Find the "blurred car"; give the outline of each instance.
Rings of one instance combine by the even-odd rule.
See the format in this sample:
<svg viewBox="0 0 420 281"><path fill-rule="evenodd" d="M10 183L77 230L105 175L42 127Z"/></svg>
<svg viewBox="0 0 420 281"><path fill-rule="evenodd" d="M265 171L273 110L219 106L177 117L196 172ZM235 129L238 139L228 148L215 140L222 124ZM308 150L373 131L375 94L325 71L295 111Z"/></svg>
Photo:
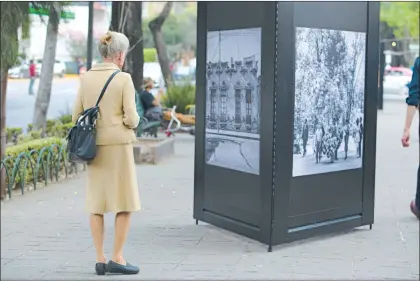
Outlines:
<svg viewBox="0 0 420 281"><path fill-rule="evenodd" d="M174 84L177 86L184 86L188 85L195 86L196 82L195 80L195 76L192 74L183 74L185 75L178 74L174 74L173 79L174 77Z"/></svg>
<svg viewBox="0 0 420 281"><path fill-rule="evenodd" d="M143 77L146 78L151 78L154 82L153 88L163 88L165 83L164 82L163 75L161 71L160 64L156 62L146 62L148 63L144 63L143 70Z"/></svg>
<svg viewBox="0 0 420 281"><path fill-rule="evenodd" d="M8 74L9 78L16 79L29 78L29 66L26 62L22 61L21 64L9 69Z"/></svg>
<svg viewBox="0 0 420 281"><path fill-rule="evenodd" d="M407 85L411 82L412 74L412 70L408 68L402 67L390 67L385 70L384 75L384 79L383 90L384 95L388 95L399 96L403 97L408 95L408 89Z"/></svg>
<svg viewBox="0 0 420 281"><path fill-rule="evenodd" d="M8 77L14 79L21 79L26 77L24 77L24 73L22 67L23 66L16 66L10 69L9 69L8 73Z"/></svg>
<svg viewBox="0 0 420 281"><path fill-rule="evenodd" d="M188 65L185 66L181 65L177 67L176 68L173 76L175 85L181 86L187 84L193 85L194 86L196 82L195 75L196 66L195 63L195 59L191 59L193 60L190 60Z"/></svg>
<svg viewBox="0 0 420 281"><path fill-rule="evenodd" d="M58 60L56 60L54 66L54 76L63 77L64 77L65 73L66 67L64 63ZM38 77L41 75L42 65L42 60L36 60L36 73Z"/></svg>

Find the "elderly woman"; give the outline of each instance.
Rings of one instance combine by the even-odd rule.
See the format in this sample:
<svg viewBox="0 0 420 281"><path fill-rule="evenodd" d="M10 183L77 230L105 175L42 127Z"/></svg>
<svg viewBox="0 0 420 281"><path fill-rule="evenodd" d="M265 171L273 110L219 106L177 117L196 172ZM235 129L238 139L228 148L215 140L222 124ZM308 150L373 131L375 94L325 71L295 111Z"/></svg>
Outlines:
<svg viewBox="0 0 420 281"><path fill-rule="evenodd" d="M87 167L86 208L90 215L90 226L96 252L96 261L95 270L98 275L103 275L107 272L123 274L135 274L139 273L139 268L126 262L122 252L129 228L130 216L131 212L140 210L140 203L132 143L137 140L133 129L137 127L139 122L139 116L136 111L135 98L135 89L131 77L128 73L119 72L111 81L99 105L99 116L96 124L97 132L96 136L97 152L95 159L90 162ZM95 65L88 71L83 76L75 103L72 118L75 123L84 110L94 106L108 78L116 71L122 69L125 59L126 53L129 47L129 41L125 35L115 32L108 32L99 42L99 52L104 61ZM103 215L108 212L116 212L115 227L115 238L112 259L107 263L104 251L104 219Z"/></svg>
<svg viewBox="0 0 420 281"><path fill-rule="evenodd" d="M407 105L406 116L405 124L402 139L402 143L403 147L408 147L410 143L410 128L415 114L418 109L420 100L420 57L417 57L415 61L413 70L412 79L409 88L409 95L406 100ZM420 220L420 166L419 164L417 175L417 189L416 193L415 200L411 201L410 206L411 212ZM420 137L420 122L419 124L418 133Z"/></svg>

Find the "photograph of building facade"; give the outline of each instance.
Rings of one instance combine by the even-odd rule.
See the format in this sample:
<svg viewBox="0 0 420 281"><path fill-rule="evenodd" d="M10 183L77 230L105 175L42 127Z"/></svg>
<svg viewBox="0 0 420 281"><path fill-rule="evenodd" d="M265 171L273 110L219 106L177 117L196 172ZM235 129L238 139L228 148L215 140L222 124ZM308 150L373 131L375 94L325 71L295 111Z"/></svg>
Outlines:
<svg viewBox="0 0 420 281"><path fill-rule="evenodd" d="M306 28L298 27L296 31L296 54L295 87L293 166L293 176L300 176L361 168L363 160L364 118L366 33L337 30Z"/></svg>
<svg viewBox="0 0 420 281"><path fill-rule="evenodd" d="M206 132L206 157L209 164L256 174L259 174L259 146L260 116L261 34L261 28L220 31L212 31L207 34L207 59L206 74L207 78L206 97L206 116L205 120Z"/></svg>

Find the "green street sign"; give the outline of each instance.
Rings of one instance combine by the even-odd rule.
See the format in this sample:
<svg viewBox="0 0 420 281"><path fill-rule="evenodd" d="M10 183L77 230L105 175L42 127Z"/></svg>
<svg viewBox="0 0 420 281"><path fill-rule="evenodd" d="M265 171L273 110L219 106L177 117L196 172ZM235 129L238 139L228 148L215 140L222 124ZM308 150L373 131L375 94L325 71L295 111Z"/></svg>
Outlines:
<svg viewBox="0 0 420 281"><path fill-rule="evenodd" d="M36 8L31 6L30 8L29 6L29 13L32 14L40 15L45 16L43 15L48 16L49 14L49 10L44 8ZM75 13L70 11L61 11L60 18L63 19L75 19Z"/></svg>

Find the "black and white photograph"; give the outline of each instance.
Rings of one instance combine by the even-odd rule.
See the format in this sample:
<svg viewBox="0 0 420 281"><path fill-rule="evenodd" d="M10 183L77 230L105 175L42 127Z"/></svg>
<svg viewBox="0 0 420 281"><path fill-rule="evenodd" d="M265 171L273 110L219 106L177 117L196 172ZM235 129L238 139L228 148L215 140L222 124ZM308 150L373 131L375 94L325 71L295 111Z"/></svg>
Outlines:
<svg viewBox="0 0 420 281"><path fill-rule="evenodd" d="M258 175L260 162L260 101L261 51L261 28L215 31L208 31L207 36L206 76L207 80L206 95L205 137L206 141L205 147L206 163L212 165Z"/></svg>
<svg viewBox="0 0 420 281"><path fill-rule="evenodd" d="M363 156L365 76L365 61L366 33L337 30L306 28L297 27L296 32L295 93L294 116L293 177L300 176L361 168Z"/></svg>

